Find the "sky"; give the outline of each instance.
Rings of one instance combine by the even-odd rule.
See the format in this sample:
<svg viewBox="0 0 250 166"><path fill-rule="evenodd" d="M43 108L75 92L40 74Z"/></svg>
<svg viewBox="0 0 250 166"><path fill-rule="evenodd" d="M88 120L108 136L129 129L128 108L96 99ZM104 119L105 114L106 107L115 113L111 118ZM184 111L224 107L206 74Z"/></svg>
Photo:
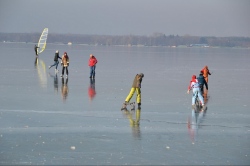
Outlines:
<svg viewBox="0 0 250 166"><path fill-rule="evenodd" d="M149 36L159 32L168 35L174 35L185 36L183 35L200 36L231 37L231 36L250 37L250 0L0 0L0 32L7 33L33 33L42 32L43 28L48 28L50 33L77 34L104 35L144 35Z"/></svg>

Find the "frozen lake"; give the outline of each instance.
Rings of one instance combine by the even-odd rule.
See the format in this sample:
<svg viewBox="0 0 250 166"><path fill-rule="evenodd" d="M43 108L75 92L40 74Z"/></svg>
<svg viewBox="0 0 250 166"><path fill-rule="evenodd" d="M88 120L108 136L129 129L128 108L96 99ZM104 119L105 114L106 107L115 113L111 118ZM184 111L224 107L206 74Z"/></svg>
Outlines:
<svg viewBox="0 0 250 166"><path fill-rule="evenodd" d="M48 44L46 50L40 55L37 62L33 51L34 44L16 43L0 43L1 56L0 71L0 165L156 165L250 165L250 159L250 82L250 49L222 48L176 48L154 47L115 47L72 45L62 45ZM209 86L207 108L204 112L194 114L191 105L191 94L186 93L189 82L193 74L198 75L200 71L207 64L212 74L209 78ZM121 106L129 92L135 75L141 72L145 75L142 84L142 110L129 111L120 111ZM48 69L49 65L53 64L54 53L58 49L61 55L65 50L70 57L69 76L67 80L60 78L61 66L59 66L59 73L55 75L54 68ZM90 82L89 75L88 58L91 53L95 55L98 60L95 82ZM136 101L134 96L131 101ZM135 121L139 121L139 126Z"/></svg>

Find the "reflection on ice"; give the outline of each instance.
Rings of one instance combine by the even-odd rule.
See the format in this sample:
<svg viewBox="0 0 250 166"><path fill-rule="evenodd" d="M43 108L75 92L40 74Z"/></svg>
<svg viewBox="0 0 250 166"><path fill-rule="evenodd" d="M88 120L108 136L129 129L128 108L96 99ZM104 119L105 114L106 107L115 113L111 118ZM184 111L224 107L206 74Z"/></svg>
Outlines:
<svg viewBox="0 0 250 166"><path fill-rule="evenodd" d="M63 102L66 102L66 98L67 100L69 90L68 89L68 76L65 80L62 76L61 81L62 79L61 91Z"/></svg>
<svg viewBox="0 0 250 166"><path fill-rule="evenodd" d="M192 109L191 114L191 118L189 115L188 120L188 124L187 122L188 126L187 125L188 129L188 132L190 137L193 144L197 141L198 133L198 129L200 128L201 124L203 121L205 117L205 115L207 111L207 107L203 108L197 107L193 108Z"/></svg>
<svg viewBox="0 0 250 166"><path fill-rule="evenodd" d="M141 137L140 126L140 120L141 112L141 108L137 108L136 112L134 109L128 110L126 107L124 110L123 108L123 113L125 116L125 117L129 119L130 124L132 131L132 133L135 138L139 138Z"/></svg>
<svg viewBox="0 0 250 166"><path fill-rule="evenodd" d="M59 90L58 81L58 77L56 72L54 76L50 73L49 72L50 78L51 76L54 80L54 90L57 95L58 93L58 88Z"/></svg>
<svg viewBox="0 0 250 166"><path fill-rule="evenodd" d="M39 59L38 56L35 58L35 66L37 70L40 84L42 88L46 88L47 86L47 81L46 70L46 66L43 60Z"/></svg>
<svg viewBox="0 0 250 166"><path fill-rule="evenodd" d="M95 85L95 78L90 78L90 84L88 89L88 93L90 101L91 102L94 98L96 94Z"/></svg>

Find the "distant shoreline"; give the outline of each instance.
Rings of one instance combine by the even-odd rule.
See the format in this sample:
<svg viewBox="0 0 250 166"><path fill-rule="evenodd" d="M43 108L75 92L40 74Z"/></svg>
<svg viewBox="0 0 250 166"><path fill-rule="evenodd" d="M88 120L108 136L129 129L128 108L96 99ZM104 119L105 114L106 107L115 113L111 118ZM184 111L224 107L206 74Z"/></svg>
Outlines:
<svg viewBox="0 0 250 166"><path fill-rule="evenodd" d="M180 47L197 47L201 48L220 47L233 47L246 48L250 48L250 37L209 37L189 36L167 35L160 33L158 33L151 36L146 36L126 35L122 36L100 35L87 35L65 34L49 34L48 36L47 43L59 44L70 45L90 45L99 46L97 45L104 46L126 46L130 47L134 46L139 47L169 47L173 48ZM0 42L11 43L17 42L30 43L37 43L39 39L40 35L39 33L0 33Z"/></svg>
<svg viewBox="0 0 250 166"><path fill-rule="evenodd" d="M126 45L99 45L83 44L74 44L70 45L63 43L48 43L46 44L61 45L69 46L69 47L73 45L76 46L74 45L85 46L91 46L95 47L99 46L108 47L158 47L173 48L173 49L176 48L202 48L206 49L207 47L207 49L216 48L226 48L243 49L250 49L250 47L223 47L215 46L203 47L195 46L191 47L183 45L173 47L169 46L151 46L135 45L130 46ZM0 42L0 43L13 44L29 44L34 45L38 43L28 42Z"/></svg>

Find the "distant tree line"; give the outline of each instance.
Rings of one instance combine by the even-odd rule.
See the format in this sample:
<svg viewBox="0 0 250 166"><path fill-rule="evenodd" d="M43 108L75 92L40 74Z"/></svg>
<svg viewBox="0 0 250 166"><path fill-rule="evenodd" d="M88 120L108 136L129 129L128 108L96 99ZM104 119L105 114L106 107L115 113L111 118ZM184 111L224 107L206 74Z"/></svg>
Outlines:
<svg viewBox="0 0 250 166"><path fill-rule="evenodd" d="M155 33L150 36L126 35L117 36L107 35L91 35L69 34L55 34L49 33L47 43L61 43L68 44L68 42L75 44L101 45L109 46L112 45L127 45L134 46L132 45L143 46L176 46L174 47L183 46L191 46L194 44L203 44L214 47L245 47L250 48L250 37L207 37L191 36L187 35L183 36L175 35L166 35L162 33ZM22 42L31 43L29 42L37 43L40 37L40 33L0 33L0 42Z"/></svg>

